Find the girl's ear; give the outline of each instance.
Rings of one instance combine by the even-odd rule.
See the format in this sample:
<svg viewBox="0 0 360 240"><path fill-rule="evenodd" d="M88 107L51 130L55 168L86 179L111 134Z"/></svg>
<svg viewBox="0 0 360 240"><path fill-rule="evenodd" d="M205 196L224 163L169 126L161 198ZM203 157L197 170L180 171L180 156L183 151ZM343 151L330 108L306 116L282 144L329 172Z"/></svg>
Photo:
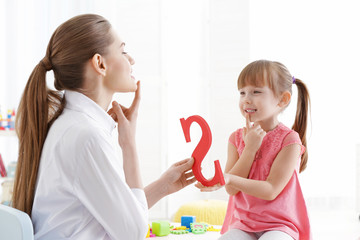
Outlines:
<svg viewBox="0 0 360 240"><path fill-rule="evenodd" d="M91 65L96 72L101 75L105 77L106 73L106 67L105 60L101 55L96 53L91 59Z"/></svg>
<svg viewBox="0 0 360 240"><path fill-rule="evenodd" d="M291 97L291 93L289 91L285 91L281 96L280 100L278 105L282 108L282 107L286 107L290 102Z"/></svg>

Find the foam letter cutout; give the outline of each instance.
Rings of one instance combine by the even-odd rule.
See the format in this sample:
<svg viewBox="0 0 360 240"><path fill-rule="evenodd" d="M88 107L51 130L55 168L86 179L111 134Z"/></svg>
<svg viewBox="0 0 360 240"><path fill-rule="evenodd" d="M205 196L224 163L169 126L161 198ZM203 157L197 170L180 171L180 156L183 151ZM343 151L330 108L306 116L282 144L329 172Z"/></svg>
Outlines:
<svg viewBox="0 0 360 240"><path fill-rule="evenodd" d="M212 140L212 137L210 129L206 121L201 117L197 115L193 115L186 119L182 118L180 120L185 137L187 143L191 141L190 136L190 127L193 122L195 122L199 124L202 130L202 136L198 144L192 154L193 159L194 157L194 162L192 170L196 179L205 186L212 186L218 183L225 186L225 183L219 160L214 161L215 169L215 176L211 180L207 180L203 175L201 171L201 163L210 148Z"/></svg>

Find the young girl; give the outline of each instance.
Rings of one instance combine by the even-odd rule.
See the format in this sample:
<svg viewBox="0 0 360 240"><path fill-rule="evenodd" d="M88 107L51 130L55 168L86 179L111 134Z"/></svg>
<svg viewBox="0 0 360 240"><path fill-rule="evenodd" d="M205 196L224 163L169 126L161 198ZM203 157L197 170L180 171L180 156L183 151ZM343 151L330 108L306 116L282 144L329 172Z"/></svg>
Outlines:
<svg viewBox="0 0 360 240"><path fill-rule="evenodd" d="M117 35L107 20L97 15L87 14L74 17L58 27L51 38L44 58L37 64L28 81L23 94L18 111L16 127L19 139L19 155L13 197L13 207L28 213L32 219L36 239L144 239L148 229L148 208L154 205L159 199L184 187L195 181L192 172L186 172L192 168L193 160L189 159L176 163L156 181L143 189L135 141L135 130L140 97L140 85L131 74L134 60L124 49L125 44ZM135 92L135 97L131 106L127 109L114 101L108 113L106 112L115 92ZM118 130L118 143L122 149L123 161L122 167L113 144L111 134L117 123ZM55 88L59 91L51 90L46 86L46 72L52 70L55 75ZM60 90L65 90L63 95Z"/></svg>
<svg viewBox="0 0 360 240"><path fill-rule="evenodd" d="M306 168L307 160L306 137L308 106L310 101L307 88L302 81L291 76L287 68L281 63L263 60L251 63L243 69L238 80L238 87L240 95L240 101L239 105L242 115L246 117L246 127L239 129L230 135L228 149L228 159L225 170L226 190L230 195L227 211L222 231L223 235L220 239L224 240L231 239L247 240L258 239L274 239L278 240L285 239L307 240L311 239L309 220L305 203L298 178L298 174ZM278 121L278 116L290 103L293 84L298 87L298 100L294 126L290 129ZM205 189L200 183L196 186L205 191L210 191L216 188ZM253 126L249 122L254 122Z"/></svg>

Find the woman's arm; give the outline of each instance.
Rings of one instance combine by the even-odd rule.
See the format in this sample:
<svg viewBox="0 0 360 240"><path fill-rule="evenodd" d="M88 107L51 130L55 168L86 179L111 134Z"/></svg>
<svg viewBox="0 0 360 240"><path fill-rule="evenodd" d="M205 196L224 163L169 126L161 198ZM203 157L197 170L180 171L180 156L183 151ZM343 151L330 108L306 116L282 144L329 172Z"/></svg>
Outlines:
<svg viewBox="0 0 360 240"><path fill-rule="evenodd" d="M126 182L130 188L136 188L143 189L142 178L141 178L139 162L136 146L135 136L136 134L136 127L138 112L140 101L140 83L138 80L137 84L137 88L133 102L129 108L123 106L114 101L112 104L112 109L109 110L108 113L118 124L118 142L122 150L123 158L123 166Z"/></svg>
<svg viewBox="0 0 360 240"><path fill-rule="evenodd" d="M79 200L84 206L98 221L112 239L144 239L146 235L146 230L148 226L148 208L145 194L142 189L130 189L127 182L123 180L118 172L114 167L114 163L119 159L111 141L111 137L100 131L83 131L87 134L83 139L84 146L76 154L77 167L74 174L76 177L72 184L76 195ZM124 222L128 224L118 224Z"/></svg>
<svg viewBox="0 0 360 240"><path fill-rule="evenodd" d="M144 189L147 200L148 206L150 208L161 199L166 196L172 193L176 192L189 185L195 182L196 180L192 171L191 170L194 160L193 158L189 158L178 162L172 165L167 171L162 174L160 178L147 186Z"/></svg>
<svg viewBox="0 0 360 240"><path fill-rule="evenodd" d="M253 196L259 198L266 200L272 200L276 198L281 192L285 187L294 173L300 154L301 150L301 146L298 144L292 144L282 149L277 156L274 161L271 168L269 175L265 181L254 180L241 177L231 174L226 174L226 179L227 183L230 187L242 192Z"/></svg>

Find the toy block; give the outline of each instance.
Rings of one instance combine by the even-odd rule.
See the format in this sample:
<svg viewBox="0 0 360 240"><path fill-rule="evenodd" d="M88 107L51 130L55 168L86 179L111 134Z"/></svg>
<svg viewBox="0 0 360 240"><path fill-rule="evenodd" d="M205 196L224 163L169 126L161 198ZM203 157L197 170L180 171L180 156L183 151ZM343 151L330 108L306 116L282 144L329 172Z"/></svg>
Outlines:
<svg viewBox="0 0 360 240"><path fill-rule="evenodd" d="M166 236L170 234L170 223L167 221L155 221L157 222L152 222L152 233L156 235L157 236Z"/></svg>
<svg viewBox="0 0 360 240"><path fill-rule="evenodd" d="M194 223L196 222L189 224L191 225L191 229L192 233L197 234L202 234L206 232L207 231L206 224L202 223Z"/></svg>
<svg viewBox="0 0 360 240"><path fill-rule="evenodd" d="M182 216L181 219L181 226L185 226L185 227L190 229L190 224L194 222L196 222L196 216Z"/></svg>

